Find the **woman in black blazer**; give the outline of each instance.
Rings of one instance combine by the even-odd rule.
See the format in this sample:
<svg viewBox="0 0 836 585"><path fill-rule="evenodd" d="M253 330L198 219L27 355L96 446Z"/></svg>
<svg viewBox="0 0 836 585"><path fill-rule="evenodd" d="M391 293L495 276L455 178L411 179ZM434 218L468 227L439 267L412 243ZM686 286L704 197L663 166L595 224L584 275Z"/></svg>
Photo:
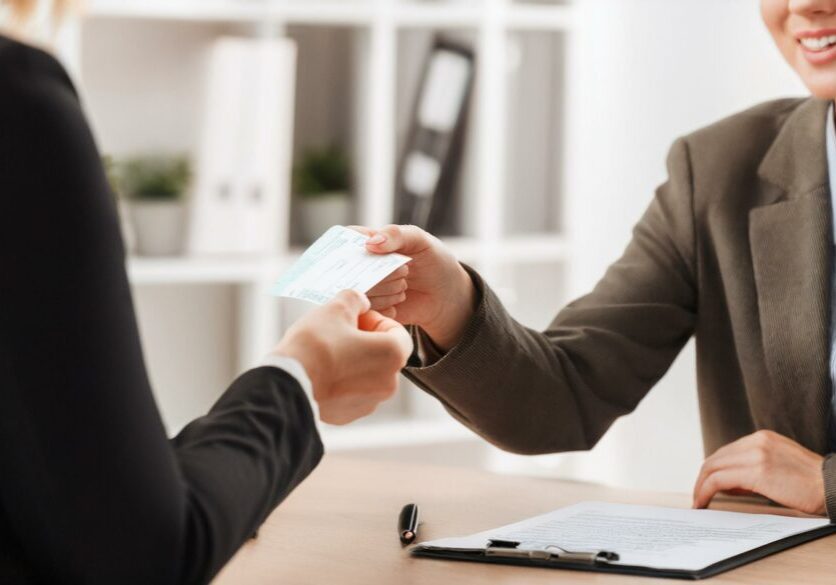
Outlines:
<svg viewBox="0 0 836 585"><path fill-rule="evenodd" d="M297 323L265 360L265 365L240 375L206 415L194 421L171 441L166 437L146 376L124 261L124 251L113 201L95 146L71 82L59 64L46 53L0 35L0 583L207 583L282 499L312 471L323 452L304 387L311 384L323 421L344 423L368 413L392 392L412 345L404 328L371 311L366 297L350 291Z"/></svg>

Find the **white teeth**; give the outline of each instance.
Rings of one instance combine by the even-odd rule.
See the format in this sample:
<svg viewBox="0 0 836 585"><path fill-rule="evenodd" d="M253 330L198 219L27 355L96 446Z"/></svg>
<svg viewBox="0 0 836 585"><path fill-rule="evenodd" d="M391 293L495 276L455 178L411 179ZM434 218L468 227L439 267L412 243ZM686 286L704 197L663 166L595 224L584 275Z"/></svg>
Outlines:
<svg viewBox="0 0 836 585"><path fill-rule="evenodd" d="M831 45L836 44L836 35L832 35L828 36L824 36L815 38L804 38L800 40L801 44L806 48L816 51L821 50Z"/></svg>

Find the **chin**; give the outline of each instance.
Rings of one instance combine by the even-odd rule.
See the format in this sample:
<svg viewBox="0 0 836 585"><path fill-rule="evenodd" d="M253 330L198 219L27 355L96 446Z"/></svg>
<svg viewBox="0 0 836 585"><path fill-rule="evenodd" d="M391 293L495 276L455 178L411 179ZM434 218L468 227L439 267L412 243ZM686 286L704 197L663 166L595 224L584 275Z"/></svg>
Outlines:
<svg viewBox="0 0 836 585"><path fill-rule="evenodd" d="M793 68L812 95L818 98L832 100L836 99L836 62L832 62L825 65L816 66L809 63L797 56L795 60L789 60Z"/></svg>
<svg viewBox="0 0 836 585"><path fill-rule="evenodd" d="M836 100L836 75L831 75L824 78L820 78L825 76L802 77L802 80L813 96L821 99Z"/></svg>

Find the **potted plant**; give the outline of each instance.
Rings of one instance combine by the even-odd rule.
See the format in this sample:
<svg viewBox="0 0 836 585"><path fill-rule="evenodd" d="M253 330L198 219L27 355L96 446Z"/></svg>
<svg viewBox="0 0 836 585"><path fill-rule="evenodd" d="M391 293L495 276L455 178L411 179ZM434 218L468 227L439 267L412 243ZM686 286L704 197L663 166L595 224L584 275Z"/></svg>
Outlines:
<svg viewBox="0 0 836 585"><path fill-rule="evenodd" d="M185 157L142 157L126 161L122 167L120 183L124 193L130 202L130 212L133 224L137 254L150 256L175 255L182 251L185 213L185 201L191 178L190 164Z"/></svg>
<svg viewBox="0 0 836 585"><path fill-rule="evenodd" d="M294 192L298 203L298 217L302 233L307 241L313 241L333 225L343 225L351 221L350 174L350 164L347 156L340 147L332 146L318 150L308 150L294 168L293 177Z"/></svg>

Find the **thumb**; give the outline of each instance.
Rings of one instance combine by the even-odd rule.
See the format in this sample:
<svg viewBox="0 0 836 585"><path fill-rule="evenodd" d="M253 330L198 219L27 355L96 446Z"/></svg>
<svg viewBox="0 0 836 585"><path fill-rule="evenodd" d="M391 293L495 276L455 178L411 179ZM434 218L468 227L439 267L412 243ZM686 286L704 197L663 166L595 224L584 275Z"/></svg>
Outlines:
<svg viewBox="0 0 836 585"><path fill-rule="evenodd" d="M359 327L362 331L374 333L384 333L394 337L404 356L407 357L412 353L413 347L413 343L411 335L401 324L394 320L384 316L376 311L371 310L359 317Z"/></svg>
<svg viewBox="0 0 836 585"><path fill-rule="evenodd" d="M350 320L356 322L359 317L370 309L371 304L367 296L355 290L348 289L340 292L330 302L325 305L326 309L331 311L340 313Z"/></svg>
<svg viewBox="0 0 836 585"><path fill-rule="evenodd" d="M374 310L371 310L359 317L359 326L360 330L368 332L387 332L399 328L403 328L401 324L394 320L386 317Z"/></svg>
<svg viewBox="0 0 836 585"><path fill-rule="evenodd" d="M410 225L390 225L374 233L366 243L367 249L371 252L380 254L398 252L408 255L416 254L431 246L432 236L416 226Z"/></svg>

